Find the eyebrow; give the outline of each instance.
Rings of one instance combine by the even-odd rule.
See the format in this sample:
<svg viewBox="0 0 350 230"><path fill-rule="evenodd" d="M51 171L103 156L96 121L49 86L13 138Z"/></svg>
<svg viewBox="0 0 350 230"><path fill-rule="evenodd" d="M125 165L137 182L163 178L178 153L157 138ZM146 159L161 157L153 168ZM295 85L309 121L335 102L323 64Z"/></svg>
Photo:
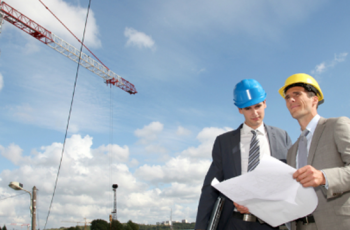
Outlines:
<svg viewBox="0 0 350 230"><path fill-rule="evenodd" d="M299 94L303 91L295 91L290 94L296 95L294 94ZM283 98L290 97L290 95L285 95L285 97Z"/></svg>

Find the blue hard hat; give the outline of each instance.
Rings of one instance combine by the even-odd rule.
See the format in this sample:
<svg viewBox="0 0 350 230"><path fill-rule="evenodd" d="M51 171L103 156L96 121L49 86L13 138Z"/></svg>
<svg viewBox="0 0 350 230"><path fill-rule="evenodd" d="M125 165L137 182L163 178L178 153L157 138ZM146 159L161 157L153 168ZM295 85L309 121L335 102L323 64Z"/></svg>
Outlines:
<svg viewBox="0 0 350 230"><path fill-rule="evenodd" d="M266 93L264 89L262 87L259 82L253 79L244 79L235 86L233 94L234 98L233 99L235 105L239 108L245 108L259 103L265 100L266 98Z"/></svg>

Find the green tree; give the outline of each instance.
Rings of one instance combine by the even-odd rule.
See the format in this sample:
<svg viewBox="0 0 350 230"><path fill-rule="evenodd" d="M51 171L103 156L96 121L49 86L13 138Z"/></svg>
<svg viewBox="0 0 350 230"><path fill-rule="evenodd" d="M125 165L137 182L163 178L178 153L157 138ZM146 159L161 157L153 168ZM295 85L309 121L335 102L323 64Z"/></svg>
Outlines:
<svg viewBox="0 0 350 230"><path fill-rule="evenodd" d="M130 219L127 223L127 226L130 226L131 229L130 230L139 230L139 225L135 223L133 223ZM126 229L128 230L130 229Z"/></svg>
<svg viewBox="0 0 350 230"><path fill-rule="evenodd" d="M100 219L95 219L97 220L93 220L91 223L91 230L109 230L110 228L109 223L107 221Z"/></svg>
<svg viewBox="0 0 350 230"><path fill-rule="evenodd" d="M7 230L7 228L5 224L2 229L3 230Z"/></svg>
<svg viewBox="0 0 350 230"><path fill-rule="evenodd" d="M79 226L75 226L77 227L70 227L65 230L80 230Z"/></svg>
<svg viewBox="0 0 350 230"><path fill-rule="evenodd" d="M133 230L131 226L127 224L124 226L124 230Z"/></svg>
<svg viewBox="0 0 350 230"><path fill-rule="evenodd" d="M124 230L124 228L123 224L122 224L117 220L112 220L112 230Z"/></svg>

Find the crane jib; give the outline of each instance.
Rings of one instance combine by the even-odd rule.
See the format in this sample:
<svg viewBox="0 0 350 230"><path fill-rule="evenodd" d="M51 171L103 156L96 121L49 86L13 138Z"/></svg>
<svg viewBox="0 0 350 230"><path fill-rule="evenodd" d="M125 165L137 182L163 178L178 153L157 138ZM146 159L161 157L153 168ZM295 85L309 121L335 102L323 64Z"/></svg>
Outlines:
<svg viewBox="0 0 350 230"><path fill-rule="evenodd" d="M53 49L77 63L94 73L103 78L107 84L114 85L131 94L136 94L137 92L135 86L128 81L118 75L99 62L95 60L88 55L82 52L81 55L79 50L40 25L15 9L6 3L1 1L0 8L0 33L1 31L2 20L6 21L32 36Z"/></svg>

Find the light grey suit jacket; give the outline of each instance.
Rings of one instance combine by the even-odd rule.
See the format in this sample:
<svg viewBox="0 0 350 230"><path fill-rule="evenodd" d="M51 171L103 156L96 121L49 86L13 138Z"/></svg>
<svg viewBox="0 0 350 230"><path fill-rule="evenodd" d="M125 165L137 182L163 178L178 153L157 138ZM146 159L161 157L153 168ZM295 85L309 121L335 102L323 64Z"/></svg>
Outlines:
<svg viewBox="0 0 350 230"><path fill-rule="evenodd" d="M350 119L346 117L332 118L326 119L321 117L313 135L309 152L307 163L315 168L324 172L329 186L328 190L323 186L319 186L315 188L316 193L318 197L318 205L316 209L313 213L318 230L328 230L332 229L341 230L350 230ZM296 157L299 140L288 150L287 163L293 167L296 167ZM296 229L294 221L291 229Z"/></svg>

